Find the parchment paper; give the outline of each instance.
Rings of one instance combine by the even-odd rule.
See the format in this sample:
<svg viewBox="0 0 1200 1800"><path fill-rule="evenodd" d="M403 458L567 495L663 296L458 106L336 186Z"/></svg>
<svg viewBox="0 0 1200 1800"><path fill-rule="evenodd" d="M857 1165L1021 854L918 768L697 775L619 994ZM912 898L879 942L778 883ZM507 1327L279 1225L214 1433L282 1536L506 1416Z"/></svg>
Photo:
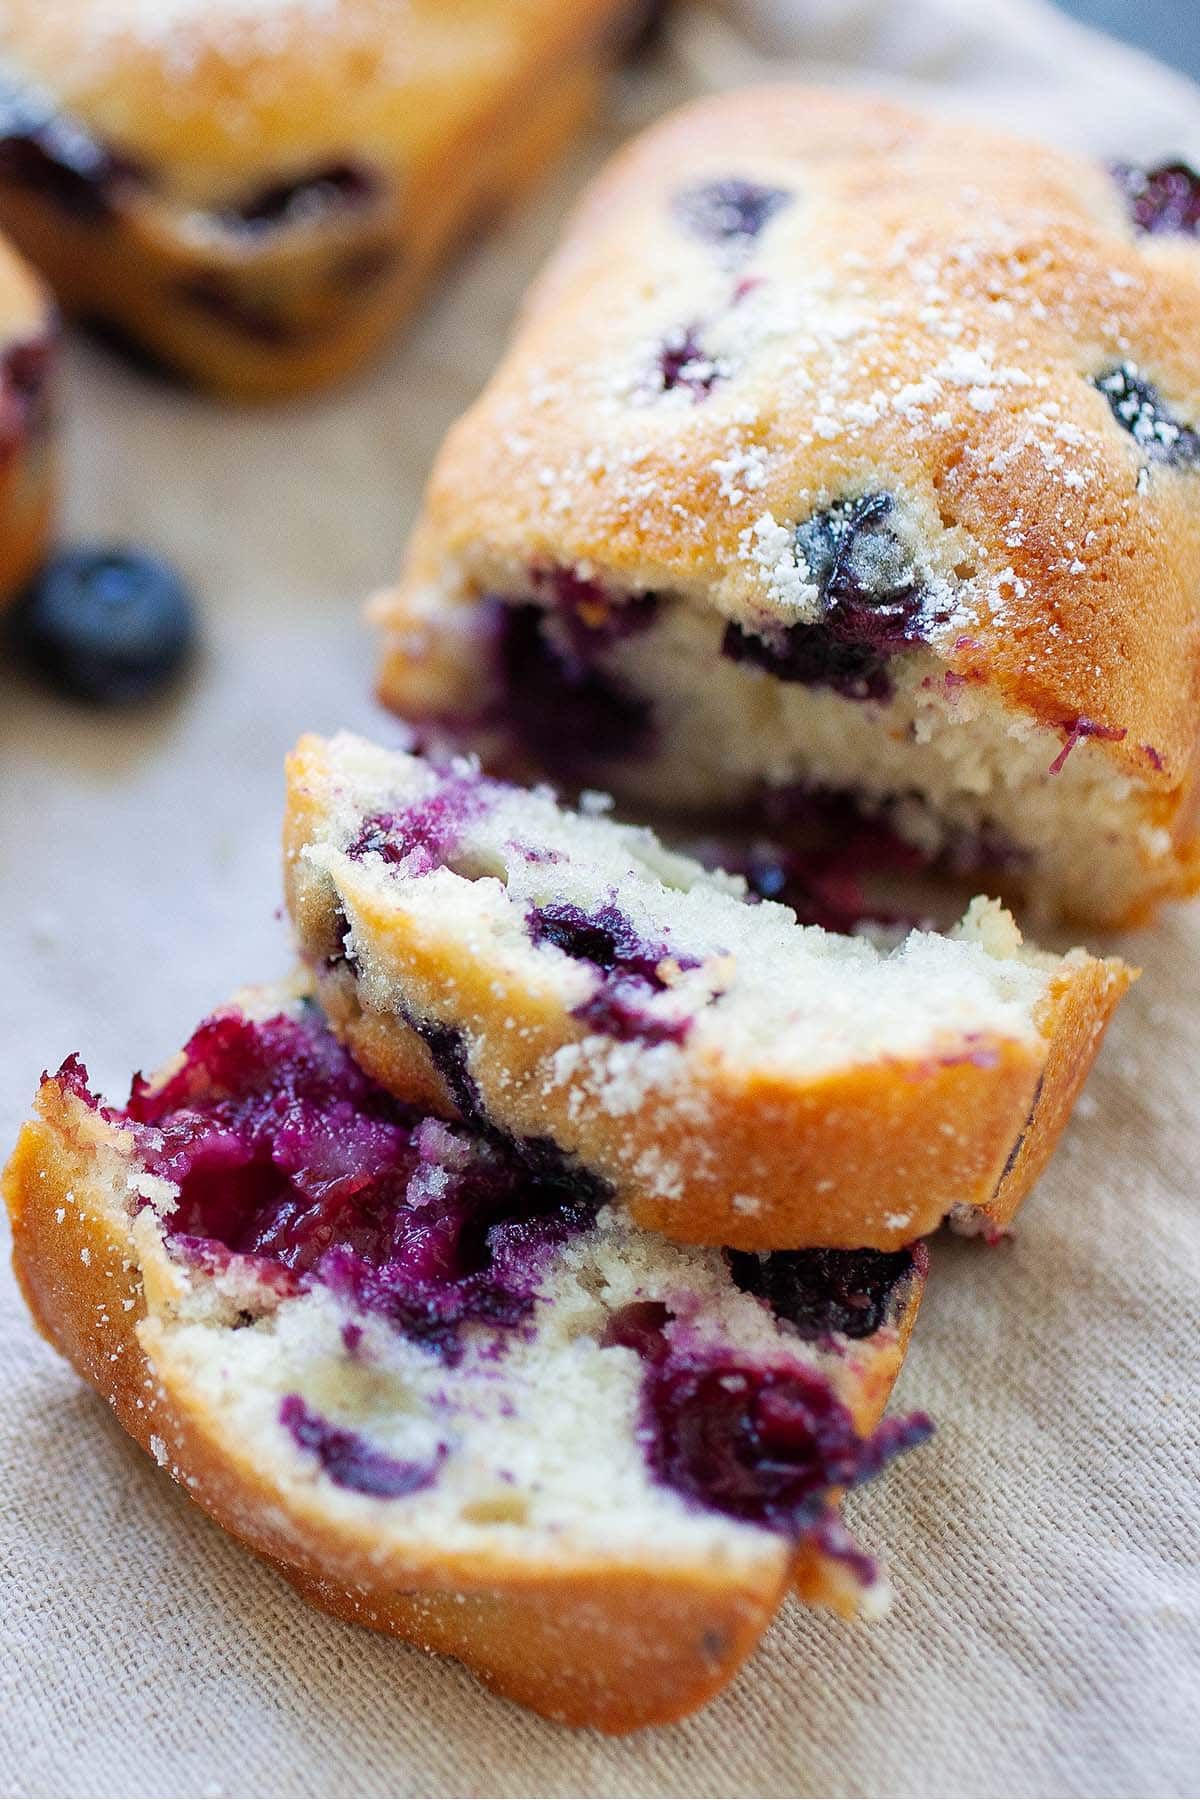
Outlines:
<svg viewBox="0 0 1200 1800"><path fill-rule="evenodd" d="M897 1601L886 1621L856 1627L791 1605L734 1687L696 1720L622 1742L563 1731L485 1695L461 1668L321 1617L211 1524L122 1436L103 1405L33 1335L6 1271L0 1283L0 1788L31 1795L1187 1794L1200 1784L1200 1605L1197 1410L1200 1331L1200 908L1120 946L1147 971L1117 1023L1068 1139L1008 1245L941 1242L898 1402L934 1413L939 1436L850 1503L852 1524L890 1563ZM42 1069L77 1047L116 1095L135 1065L151 1067L236 985L286 969L277 853L282 755L301 729L347 725L395 738L369 697L374 647L358 616L362 595L392 575L433 449L496 359L512 309L584 176L619 136L695 86L794 73L880 82L1111 154L1200 153L1200 89L1024 0L731 0L725 15L685 16L666 68L628 83L604 126L523 212L457 267L405 343L353 385L327 398L273 412L235 413L151 384L79 344L68 357L69 532L144 540L180 562L203 599L207 649L185 693L126 719L77 712L0 669L0 898L5 974L0 993L0 1138L10 1143Z"/></svg>

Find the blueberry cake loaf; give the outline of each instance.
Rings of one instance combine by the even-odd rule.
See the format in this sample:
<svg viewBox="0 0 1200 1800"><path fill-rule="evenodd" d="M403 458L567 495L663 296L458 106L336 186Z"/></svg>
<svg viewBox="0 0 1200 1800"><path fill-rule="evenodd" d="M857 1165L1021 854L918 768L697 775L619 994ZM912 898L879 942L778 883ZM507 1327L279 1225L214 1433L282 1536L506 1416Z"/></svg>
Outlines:
<svg viewBox="0 0 1200 1800"><path fill-rule="evenodd" d="M6 0L0 12L0 223L52 282L66 306L199 383L239 396L272 396L335 378L365 357L415 302L450 245L531 180L586 117L611 50L608 41L630 0L587 0L566 9L552 0L161 0Z"/></svg>
<svg viewBox="0 0 1200 1800"><path fill-rule="evenodd" d="M13 596L41 563L51 532L56 496L56 466L53 407L53 377L57 354L57 326L40 284L18 257L0 240L0 605Z"/></svg>
<svg viewBox="0 0 1200 1800"><path fill-rule="evenodd" d="M867 939L801 926L786 906L750 899L743 882L665 849L648 829L628 827L479 773L465 758L442 766L347 735L304 739L290 760L285 849L287 903L324 1012L363 1068L392 1092L419 1094L478 1128L545 1142L603 1183L637 1223L681 1241L766 1250L806 1246L894 1249L936 1228L948 1213L984 1231L1002 1228L1045 1163L1130 975L1124 965L1075 950L1063 957L1026 949L1008 913L980 899L952 935L914 931L888 953Z"/></svg>
<svg viewBox="0 0 1200 1800"><path fill-rule="evenodd" d="M1144 921L1162 898L1196 886L1200 695L1200 186L1187 169L1113 170L979 129L931 121L881 100L783 87L702 100L653 128L603 173L529 300L507 360L442 448L402 582L374 608L386 635L381 694L403 716L452 728L476 749L657 807L729 810L839 795L938 862L967 863L1042 912L1104 923Z"/></svg>
<svg viewBox="0 0 1200 1800"><path fill-rule="evenodd" d="M848 1611L884 1597L876 1571L839 1522L838 1496L930 1430L922 1415L880 1420L919 1304L925 1252L752 1255L690 1249L639 1232L612 1212L599 1185L537 1148L441 1121L375 1087L357 1068L297 985L250 991L203 1023L163 1076L137 1080L123 1109L98 1102L76 1057L47 1079L5 1177L18 1277L39 1329L112 1406L122 1424L215 1520L265 1557L319 1608L462 1659L496 1690L566 1722L620 1731L681 1716L715 1693L752 1649L793 1580L807 1598Z"/></svg>

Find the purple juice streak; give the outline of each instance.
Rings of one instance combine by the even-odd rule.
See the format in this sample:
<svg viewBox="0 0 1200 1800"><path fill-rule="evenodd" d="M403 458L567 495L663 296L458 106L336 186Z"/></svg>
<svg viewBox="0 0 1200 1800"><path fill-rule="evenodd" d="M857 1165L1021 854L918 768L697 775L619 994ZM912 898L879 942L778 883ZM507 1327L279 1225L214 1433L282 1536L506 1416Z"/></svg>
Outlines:
<svg viewBox="0 0 1200 1800"><path fill-rule="evenodd" d="M1128 734L1126 728L1109 726L1081 716L1073 720L1062 722L1060 728L1065 734L1063 747L1048 768L1048 773L1053 775L1061 772L1071 753L1079 743L1087 739L1111 742L1122 742Z"/></svg>
<svg viewBox="0 0 1200 1800"><path fill-rule="evenodd" d="M1123 194L1131 217L1138 230L1149 235L1200 235L1200 175L1187 163L1179 161L1144 169L1125 163L1111 164L1111 172Z"/></svg>
<svg viewBox="0 0 1200 1800"><path fill-rule="evenodd" d="M399 1460L373 1447L357 1433L332 1426L324 1417L308 1408L298 1394L288 1394L280 1404L279 1419L300 1448L315 1455L323 1471L339 1486L371 1497L385 1499L402 1498L431 1486L445 1454L442 1448L433 1463L418 1463Z"/></svg>

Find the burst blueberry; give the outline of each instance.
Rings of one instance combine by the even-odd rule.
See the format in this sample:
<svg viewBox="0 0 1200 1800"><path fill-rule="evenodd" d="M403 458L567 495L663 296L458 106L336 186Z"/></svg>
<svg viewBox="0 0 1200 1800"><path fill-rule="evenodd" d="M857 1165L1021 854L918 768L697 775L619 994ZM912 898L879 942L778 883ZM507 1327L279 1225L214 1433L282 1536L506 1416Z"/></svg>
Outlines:
<svg viewBox="0 0 1200 1800"><path fill-rule="evenodd" d="M828 1514L830 1489L853 1486L874 1476L892 1456L925 1440L933 1429L924 1414L885 1420L870 1438L859 1437L850 1414L823 1375L801 1367L771 1368L715 1356L672 1359L646 1370L643 1407L648 1458L655 1476L685 1496L741 1520L800 1537Z"/></svg>

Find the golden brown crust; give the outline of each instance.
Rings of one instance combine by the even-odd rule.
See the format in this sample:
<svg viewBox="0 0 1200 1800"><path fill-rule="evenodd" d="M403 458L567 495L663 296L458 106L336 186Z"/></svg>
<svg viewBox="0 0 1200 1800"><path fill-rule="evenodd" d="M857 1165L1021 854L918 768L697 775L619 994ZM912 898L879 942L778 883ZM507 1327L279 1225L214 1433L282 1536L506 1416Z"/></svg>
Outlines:
<svg viewBox="0 0 1200 1800"><path fill-rule="evenodd" d="M1065 968L1055 977L1038 1021L1048 1045L1046 1060L1027 1119L1013 1145L986 1217L995 1228L1005 1227L1046 1166L1082 1090L1109 1021L1119 1001L1139 972L1117 959L1088 959L1084 963Z"/></svg>
<svg viewBox="0 0 1200 1800"><path fill-rule="evenodd" d="M67 308L122 331L189 378L235 398L271 398L334 380L365 359L416 303L455 241L527 187L583 122L595 102L606 59L604 37L623 7L599 0L566 11L549 0L524 0L514 8L478 3L466 15L429 0L406 9L401 30L391 0L348 0L316 10L300 1L255 20L252 8L196 7L166 31L93 3L51 8L15 0L0 25L0 55L20 79L36 83L72 121L141 172L111 189L94 215L56 206L45 194L11 179L0 182L0 222L49 278ZM238 231L214 215L273 185L347 164L363 171L379 190L369 203L286 229Z"/></svg>
<svg viewBox="0 0 1200 1800"><path fill-rule="evenodd" d="M583 202L560 250L528 298L514 345L482 397L446 438L399 591L375 610L390 633L382 693L401 710L421 708L424 653L410 642L435 595L433 659L453 651L455 613L483 592L523 593L536 565L581 566L616 593L675 593L728 617L752 620L770 609L751 533L764 516L786 526L840 497L885 489L903 499L934 565L962 601L952 627L932 645L943 666L1058 738L1078 719L1101 728L1072 751L1126 773L1135 781L1145 833L1169 834L1174 852L1149 858L1133 912L1197 884L1195 789L1200 744L1200 469L1147 461L1093 382L1102 371L1131 360L1159 388L1182 423L1200 422L1200 250L1191 240L1136 236L1103 167L977 128L928 120L883 100L782 87L700 100L664 121L619 154ZM695 183L732 176L754 179L791 195L752 250L723 269L719 253L672 222L672 200ZM690 327L719 345L731 366L699 403L684 393L633 396L636 370L669 335Z"/></svg>
<svg viewBox="0 0 1200 1800"><path fill-rule="evenodd" d="M838 1565L809 1548L791 1557L781 1544L734 1571L697 1564L647 1570L614 1560L560 1567L471 1555L385 1555L369 1530L332 1517L313 1498L282 1491L257 1468L252 1448L236 1442L172 1357L157 1292L170 1273L139 1262L140 1249L96 1171L97 1144L111 1154L123 1136L48 1079L38 1099L39 1118L25 1126L2 1180L12 1224L16 1278L40 1332L110 1404L124 1427L215 1521L276 1567L307 1600L336 1616L460 1658L493 1690L565 1723L623 1732L684 1717L725 1685L758 1642L794 1573L806 1599L848 1610ZM897 1329L857 1355L846 1395L860 1433L869 1432L882 1414L920 1302L923 1270L912 1281Z"/></svg>

